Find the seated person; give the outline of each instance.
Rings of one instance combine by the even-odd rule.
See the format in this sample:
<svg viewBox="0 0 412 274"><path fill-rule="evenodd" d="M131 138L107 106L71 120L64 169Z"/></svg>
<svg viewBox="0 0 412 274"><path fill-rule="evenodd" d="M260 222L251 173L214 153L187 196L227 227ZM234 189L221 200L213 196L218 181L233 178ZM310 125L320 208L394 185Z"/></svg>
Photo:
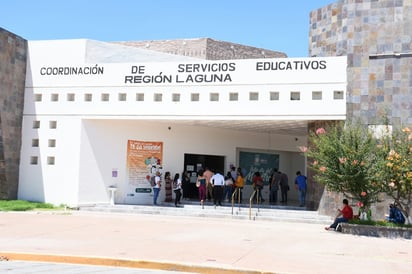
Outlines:
<svg viewBox="0 0 412 274"><path fill-rule="evenodd" d="M352 208L348 205L348 201L347 199L343 199L343 207L342 209L338 209L338 214L335 219L334 223L329 226L330 227L325 227L325 230L336 230L337 227L339 223L346 222L346 223L351 219L353 218L353 212Z"/></svg>
<svg viewBox="0 0 412 274"><path fill-rule="evenodd" d="M396 204L390 204L389 218L388 216L387 220L390 222L396 223L399 224L403 224L405 223L405 219L402 213L398 207L397 208Z"/></svg>

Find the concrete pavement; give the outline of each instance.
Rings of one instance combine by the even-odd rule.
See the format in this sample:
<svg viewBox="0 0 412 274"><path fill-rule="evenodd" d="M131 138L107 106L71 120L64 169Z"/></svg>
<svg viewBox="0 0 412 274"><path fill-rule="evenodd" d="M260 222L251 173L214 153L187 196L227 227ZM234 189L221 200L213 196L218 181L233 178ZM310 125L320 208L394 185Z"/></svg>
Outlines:
<svg viewBox="0 0 412 274"><path fill-rule="evenodd" d="M195 217L77 211L60 212L0 212L0 255L12 260L73 263L78 264L126 267L144 269L171 270L179 272L206 273L344 273L410 273L412 266L412 240L363 237L326 231L321 224L240 220L208 217L204 218Z"/></svg>

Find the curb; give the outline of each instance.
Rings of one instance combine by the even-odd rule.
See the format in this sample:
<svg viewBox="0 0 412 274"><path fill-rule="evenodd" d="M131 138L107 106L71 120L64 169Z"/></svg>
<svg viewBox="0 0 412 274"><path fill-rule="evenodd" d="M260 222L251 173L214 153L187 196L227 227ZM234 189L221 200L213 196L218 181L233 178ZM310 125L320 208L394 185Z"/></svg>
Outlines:
<svg viewBox="0 0 412 274"><path fill-rule="evenodd" d="M89 265L132 268L149 269L172 271L177 271L193 273L198 273L211 274L215 273L224 274L274 274L271 272L267 272L248 270L242 270L228 269L216 267L210 267L191 265L187 265L171 263L148 261L139 261L123 259L104 258L94 257L82 257L78 256L56 255L40 254L20 253L14 253L0 252L0 258L4 260L36 261L37 262L63 263Z"/></svg>

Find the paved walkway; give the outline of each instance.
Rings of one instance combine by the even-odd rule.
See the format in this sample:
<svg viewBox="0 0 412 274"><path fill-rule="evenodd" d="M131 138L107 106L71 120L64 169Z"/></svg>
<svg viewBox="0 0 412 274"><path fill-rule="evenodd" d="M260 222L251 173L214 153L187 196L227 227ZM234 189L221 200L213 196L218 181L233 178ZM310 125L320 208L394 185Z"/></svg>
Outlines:
<svg viewBox="0 0 412 274"><path fill-rule="evenodd" d="M8 263L22 261L55 262L162 270L172 270L177 272L208 273L331 273L337 274L342 273L410 273L412 266L412 240L377 238L350 235L326 231L320 224L276 222L192 217L179 217L156 215L72 211L64 212L17 213L13 212L0 213L0 257L9 259ZM51 271L39 273L58 273L53 264L47 265ZM7 263L0 260L0 266ZM127 273L147 273L145 272L123 272Z"/></svg>

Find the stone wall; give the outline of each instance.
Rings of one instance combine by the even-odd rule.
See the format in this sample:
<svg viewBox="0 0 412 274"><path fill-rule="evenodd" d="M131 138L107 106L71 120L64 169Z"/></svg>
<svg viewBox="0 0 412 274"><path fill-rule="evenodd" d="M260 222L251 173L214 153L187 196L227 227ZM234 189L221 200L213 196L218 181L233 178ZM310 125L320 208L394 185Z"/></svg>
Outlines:
<svg viewBox="0 0 412 274"><path fill-rule="evenodd" d="M309 51L311 56L347 56L348 60L347 113L347 119L359 119L364 125L383 124L382 119L387 118L394 128L399 128L412 125L412 0L340 0L310 13ZM325 191L319 206L319 212L331 214L331 211L336 210L336 203L341 206L341 197L335 193ZM391 201L387 199L372 208L373 218L378 219L383 219L388 210L388 205Z"/></svg>
<svg viewBox="0 0 412 274"><path fill-rule="evenodd" d="M347 112L348 118L360 118L365 125L382 123L381 119L385 116L389 117L389 122L395 127L410 126L412 121L412 0L341 0L310 13L310 56L334 56L347 55L348 63Z"/></svg>
<svg viewBox="0 0 412 274"><path fill-rule="evenodd" d="M26 68L27 44L26 40L0 28L0 199L16 199L18 187L19 169L23 108Z"/></svg>
<svg viewBox="0 0 412 274"><path fill-rule="evenodd" d="M212 60L248 59L257 58L283 58L288 56L285 53L259 48L228 42L215 40L208 38L200 38L196 39L187 39L165 40L136 41L122 42L115 42L125 45L172 54L192 57L201 59Z"/></svg>

